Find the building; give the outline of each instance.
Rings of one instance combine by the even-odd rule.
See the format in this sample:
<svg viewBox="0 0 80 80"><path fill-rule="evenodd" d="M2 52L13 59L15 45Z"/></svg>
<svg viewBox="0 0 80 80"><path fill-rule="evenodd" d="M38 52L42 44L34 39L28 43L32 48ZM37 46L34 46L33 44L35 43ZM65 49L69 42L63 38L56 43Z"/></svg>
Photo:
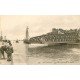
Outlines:
<svg viewBox="0 0 80 80"><path fill-rule="evenodd" d="M32 43L39 43L48 44L61 43L75 43L79 42L80 38L80 30L75 29L71 30L73 29L68 30L58 29L53 28L52 30L53 31L44 35L34 37L30 38L29 42L30 41Z"/></svg>

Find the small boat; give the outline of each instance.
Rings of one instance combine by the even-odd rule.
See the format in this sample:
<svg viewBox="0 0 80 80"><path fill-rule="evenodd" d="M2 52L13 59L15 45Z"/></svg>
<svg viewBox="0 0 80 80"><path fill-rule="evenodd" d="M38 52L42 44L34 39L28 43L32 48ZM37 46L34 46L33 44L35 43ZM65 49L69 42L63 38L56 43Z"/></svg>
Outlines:
<svg viewBox="0 0 80 80"><path fill-rule="evenodd" d="M16 39L16 43L19 43L18 39L17 41Z"/></svg>

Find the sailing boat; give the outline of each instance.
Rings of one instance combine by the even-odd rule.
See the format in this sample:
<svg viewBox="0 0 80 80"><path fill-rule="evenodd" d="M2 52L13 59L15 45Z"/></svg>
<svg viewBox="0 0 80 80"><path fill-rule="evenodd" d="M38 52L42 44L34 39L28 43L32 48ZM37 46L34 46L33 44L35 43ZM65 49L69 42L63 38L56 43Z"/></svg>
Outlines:
<svg viewBox="0 0 80 80"><path fill-rule="evenodd" d="M1 42L3 40L2 31L1 29L0 40Z"/></svg>
<svg viewBox="0 0 80 80"><path fill-rule="evenodd" d="M17 38L16 43L19 43L19 40Z"/></svg>

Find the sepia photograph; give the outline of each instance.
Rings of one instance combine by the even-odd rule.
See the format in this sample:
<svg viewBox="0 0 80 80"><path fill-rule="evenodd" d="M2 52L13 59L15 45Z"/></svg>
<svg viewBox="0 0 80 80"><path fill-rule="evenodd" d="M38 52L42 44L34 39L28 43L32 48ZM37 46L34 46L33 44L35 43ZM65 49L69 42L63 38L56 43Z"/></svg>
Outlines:
<svg viewBox="0 0 80 80"><path fill-rule="evenodd" d="M0 79L3 80L28 80L80 80L80 8L80 0L0 0Z"/></svg>
<svg viewBox="0 0 80 80"><path fill-rule="evenodd" d="M78 15L43 15L8 15L0 16L0 65L64 65L62 64L66 65L70 64L71 65L76 64L76 65L80 64L80 16Z"/></svg>

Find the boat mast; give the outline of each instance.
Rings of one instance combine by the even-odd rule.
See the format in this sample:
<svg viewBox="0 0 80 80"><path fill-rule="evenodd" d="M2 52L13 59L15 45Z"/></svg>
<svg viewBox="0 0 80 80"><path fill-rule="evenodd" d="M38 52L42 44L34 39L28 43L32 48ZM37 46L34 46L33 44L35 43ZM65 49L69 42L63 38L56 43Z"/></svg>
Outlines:
<svg viewBox="0 0 80 80"><path fill-rule="evenodd" d="M0 30L1 28L0 37L1 42L3 38L2 32L1 23L1 16L0 18Z"/></svg>

